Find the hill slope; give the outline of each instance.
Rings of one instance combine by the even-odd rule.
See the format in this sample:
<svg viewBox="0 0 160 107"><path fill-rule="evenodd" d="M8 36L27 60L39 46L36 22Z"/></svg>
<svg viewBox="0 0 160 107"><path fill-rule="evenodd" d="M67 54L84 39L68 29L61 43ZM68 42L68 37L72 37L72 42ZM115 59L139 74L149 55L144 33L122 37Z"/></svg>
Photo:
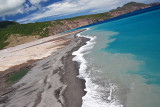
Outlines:
<svg viewBox="0 0 160 107"><path fill-rule="evenodd" d="M133 12L133 11L146 8L159 4L160 3L149 4L145 4L133 2L130 2L121 7L119 7L116 9L112 10L108 12L96 14L81 16L65 19L52 21L42 22L31 23L25 24L19 24L15 22L6 21L2 22L0 22L0 49L2 49L8 45L9 47L13 46L27 42L32 41L32 39L28 41L27 40L23 41L21 40L28 38L25 36L35 36L33 39L38 36L38 38L40 37L44 37L56 34L62 32L72 29L84 26L90 24L98 22L104 20L114 17L131 12ZM16 39L20 36L21 36L21 38L20 40ZM9 38L11 40L6 40ZM11 39L14 38L13 40ZM11 45L14 44L16 45Z"/></svg>

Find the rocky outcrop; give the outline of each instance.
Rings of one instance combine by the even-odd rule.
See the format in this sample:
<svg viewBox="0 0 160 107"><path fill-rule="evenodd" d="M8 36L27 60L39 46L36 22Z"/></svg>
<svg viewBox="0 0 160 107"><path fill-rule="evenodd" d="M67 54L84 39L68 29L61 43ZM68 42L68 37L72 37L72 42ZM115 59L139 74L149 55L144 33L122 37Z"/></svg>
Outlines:
<svg viewBox="0 0 160 107"><path fill-rule="evenodd" d="M10 47L33 41L39 38L34 37L30 37L33 36L44 37L53 35L69 30L77 28L91 24L111 18L124 14L138 10L146 8L157 5L159 5L160 3L145 4L141 3L131 2L122 6L108 12L101 13L89 15L75 17L67 19L55 20L56 21L41 22L29 24L19 24L15 22L9 22L11 21L4 22L4 21L0 23L0 29L2 29L0 33L0 49L2 49L6 47ZM8 30L7 27L8 25L12 25L12 29L10 31L10 27ZM17 28L18 25L19 30L15 29L16 31L13 30L13 28ZM8 35L7 33L8 31ZM15 26L17 27L14 27ZM24 29L21 29L22 28Z"/></svg>
<svg viewBox="0 0 160 107"><path fill-rule="evenodd" d="M116 9L112 10L108 12L103 13L98 17L97 18L93 17L92 16L92 15L86 18L87 17L83 17L76 19L71 19L73 18L67 19L65 19L61 20L59 24L56 24L56 26L50 27L49 28L49 35L51 35L63 32L69 30L76 28L77 28L91 24L96 23L100 21L101 21L111 18L124 14L138 10L147 8L152 6L159 5L160 3L145 4L141 3L131 2L129 3L128 3L122 6L123 7L119 7ZM107 14L111 16L112 17L106 17L105 14ZM52 24L56 23L54 22L56 21L51 21Z"/></svg>
<svg viewBox="0 0 160 107"><path fill-rule="evenodd" d="M69 30L76 28L77 28L87 25L101 21L96 19L90 18L83 18L85 19L71 20L63 20L59 22L62 24L57 24L56 26L50 27L49 28L49 35L51 35L63 32ZM53 23L54 23L54 21L50 22Z"/></svg>
<svg viewBox="0 0 160 107"><path fill-rule="evenodd" d="M132 12L138 10L143 9L154 6L160 4L160 3L145 4L141 3L131 2L129 3L128 3L121 7L119 7L116 9L112 10L109 12L112 16L113 17L114 17L124 14Z"/></svg>

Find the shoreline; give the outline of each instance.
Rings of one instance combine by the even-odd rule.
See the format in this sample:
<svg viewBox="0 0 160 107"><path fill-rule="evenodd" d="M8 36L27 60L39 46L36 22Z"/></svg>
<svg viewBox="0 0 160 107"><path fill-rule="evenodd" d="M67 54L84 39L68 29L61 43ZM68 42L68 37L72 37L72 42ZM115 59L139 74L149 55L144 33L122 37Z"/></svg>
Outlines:
<svg viewBox="0 0 160 107"><path fill-rule="evenodd" d="M70 43L71 39L74 39L69 35L74 35L85 30L86 29L81 29L83 30L78 30L65 33L61 34L59 34L55 35L40 39L36 41L31 42L24 44L13 47L8 48L3 50L0 50L0 53L1 57L9 53L19 53L19 51L31 48L39 45L40 48L42 44L46 45L44 44L48 42L53 42L53 43L57 41L58 40L65 40L68 42L64 42L62 45L62 48ZM15 63L7 69L3 71L0 71L0 96L11 91L12 89L9 87L15 83L16 82L14 82L10 84L6 84L6 78L13 74L18 72L26 68L30 68L34 67L35 63L46 58L47 56L40 58L42 59L37 59L31 58L27 60L28 59L24 58L29 56L25 56L20 60L22 60L20 64ZM8 59L6 63L4 61L2 57L2 60L0 57L1 63L1 64L5 66L5 65L10 64L13 62L19 62L20 59L18 58L15 59L15 56L11 57L13 58ZM48 47L45 48L49 48L48 52L52 54L51 55L54 54L55 51L54 48ZM5 58L10 57L11 56L7 56L3 58ZM34 51L33 54L37 55L36 54ZM4 66L0 66L0 70L2 67ZM55 43L58 44L59 47L59 43ZM34 50L30 50L31 52ZM58 48L57 52L59 50ZM47 51L46 53L48 53ZM50 56L49 54L48 55Z"/></svg>
<svg viewBox="0 0 160 107"><path fill-rule="evenodd" d="M85 45L88 40L88 38L86 38L78 37L81 38L82 42L80 43L78 47L73 48L63 60L64 65L64 69L66 70L64 75L62 76L63 78L64 83L68 84L67 85L66 89L65 89L63 94L64 98L64 107L81 107L82 105L82 97L86 94L85 87L85 80L81 79L77 77L79 74L79 66L78 62L74 61L71 60L76 56L71 54L73 53L73 52L78 50L80 47Z"/></svg>
<svg viewBox="0 0 160 107"><path fill-rule="evenodd" d="M73 61L72 60L74 56L72 53L77 50L82 46L85 45L88 40L87 38L77 37L74 36L77 34L81 32L76 33L73 33L68 36L65 37L68 38L72 38L72 39L69 44L68 44L63 48L57 51L48 57L45 58L34 63L34 65L28 73L20 80L12 86L13 90L2 96L0 96L0 107L11 106L21 107L24 106L43 107L44 103L47 107L51 107L50 104L54 107L81 107L82 103L82 98L85 94L86 92L84 91L85 87L85 80L83 80L77 77L79 74L78 70L79 71L77 62Z"/></svg>

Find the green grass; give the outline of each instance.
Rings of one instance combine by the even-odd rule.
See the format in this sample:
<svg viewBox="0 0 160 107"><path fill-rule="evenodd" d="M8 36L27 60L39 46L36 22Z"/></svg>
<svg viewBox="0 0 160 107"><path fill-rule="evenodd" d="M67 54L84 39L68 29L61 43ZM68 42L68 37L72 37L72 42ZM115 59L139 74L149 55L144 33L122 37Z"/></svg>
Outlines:
<svg viewBox="0 0 160 107"><path fill-rule="evenodd" d="M48 36L48 29L45 27L52 26L50 22L39 22L33 23L23 24L19 24L15 22L16 23L7 22L9 23L5 22L0 22L0 49L3 49L6 45L7 47L8 43L5 43L5 42L10 35L13 34L20 34L22 36L26 36L31 35L29 36L36 35L41 35L39 36L44 37ZM46 28L45 30L43 29Z"/></svg>
<svg viewBox="0 0 160 107"><path fill-rule="evenodd" d="M111 18L112 16L107 12L103 13L95 14L80 16L74 17L66 19L64 20L72 20L70 21L81 19L96 19L107 18Z"/></svg>
<svg viewBox="0 0 160 107"><path fill-rule="evenodd" d="M2 49L9 44L5 42L11 34L14 35L14 34L18 34L22 36L26 36L39 35L42 37L44 37L48 36L49 30L47 27L56 27L58 25L63 26L62 20L68 20L72 21L74 20L87 18L90 19L99 19L105 17L109 18L112 16L108 13L99 13L101 14L96 14L81 16L71 18L67 19L58 20L52 21L40 22L24 24L20 24L16 22L6 21L4 21L0 22L0 49Z"/></svg>
<svg viewBox="0 0 160 107"><path fill-rule="evenodd" d="M23 77L28 73L30 69L28 68L21 70L12 74L7 77L6 82L9 83L13 83L19 80Z"/></svg>
<svg viewBox="0 0 160 107"><path fill-rule="evenodd" d="M22 35L23 36L32 35L36 35L40 34L43 30L43 28L48 27L50 24L50 22L38 22L34 23L22 24L16 24L7 26L4 30L3 28L1 29L0 30L0 37L3 33L3 35L18 34Z"/></svg>
<svg viewBox="0 0 160 107"><path fill-rule="evenodd" d="M26 36L39 35L42 37L44 37L48 36L49 32L49 31L48 27L52 27L53 28L58 26L56 25L61 26L63 26L63 24L64 23L60 22L64 20L71 21L82 19L96 19L94 20L103 19L107 19L112 18L111 14L109 12L105 12L105 13L94 14L81 16L74 17L66 19L62 19L53 21L40 22L24 24L20 24L16 22L8 21L4 21L0 22L0 49L2 49L9 44L5 42L10 35L13 34L18 34L22 36ZM142 6L146 5L142 3L131 2L129 3L128 3L123 6L116 9L109 11L112 12L117 11L126 10L131 7L134 6Z"/></svg>

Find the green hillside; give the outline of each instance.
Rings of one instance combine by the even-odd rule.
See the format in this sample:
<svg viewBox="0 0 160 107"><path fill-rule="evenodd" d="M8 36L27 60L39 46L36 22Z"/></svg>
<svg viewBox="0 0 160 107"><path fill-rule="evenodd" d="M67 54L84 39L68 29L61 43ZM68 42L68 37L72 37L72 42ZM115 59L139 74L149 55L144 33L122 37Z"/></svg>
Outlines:
<svg viewBox="0 0 160 107"><path fill-rule="evenodd" d="M7 45L9 44L5 42L10 35L13 34L20 34L21 36L25 36L40 35L42 37L47 36L48 32L48 29L45 27L51 26L50 22L41 22L33 23L23 24L19 24L15 22L9 22L11 21L6 22L7 21L3 22L0 22L0 49L1 49ZM46 28L45 30L43 29Z"/></svg>
<svg viewBox="0 0 160 107"><path fill-rule="evenodd" d="M4 21L0 22L0 49L2 49L9 44L5 42L10 35L13 34L20 34L21 36L25 36L40 35L41 37L45 37L48 36L48 30L50 30L46 27L54 27L54 26L62 24L60 21L67 20L67 21L71 21L81 19L88 18L95 19L99 19L104 17L106 18L110 18L111 16L110 14L106 13L99 13L101 14L97 14L81 16L66 19L58 20L54 21L54 24L50 22L52 21L43 22L40 22L24 24L20 24L16 22L6 21Z"/></svg>
<svg viewBox="0 0 160 107"><path fill-rule="evenodd" d="M20 24L16 22L8 21L4 21L0 22L0 49L2 49L10 43L5 42L11 34L14 35L14 34L18 34L22 36L30 36L39 35L40 37L44 37L48 36L50 28L57 28L54 30L60 29L66 25L63 25L62 21L70 21L69 23L76 20L75 24L77 23L79 19L83 19L92 20L94 22L93 20L96 20L98 21L111 18L114 17L110 14L113 12L118 11L116 12L130 9L130 7L135 7L135 6L139 8L140 7L142 7L146 5L149 6L146 4L138 3L134 2L130 2L121 7L119 7L116 9L112 10L109 12L102 13L96 14L87 15L83 16L79 16L71 18L58 20L53 21L41 22L32 23L24 24ZM52 29L51 31L53 32Z"/></svg>
<svg viewBox="0 0 160 107"><path fill-rule="evenodd" d="M105 18L111 18L112 16L108 12L105 12L105 13L91 14L91 15L77 16L77 17L72 17L72 18L65 19L65 20L69 20L72 21L72 20L85 19L88 18L88 19L100 19L105 17ZM63 20L64 20L64 19Z"/></svg>

